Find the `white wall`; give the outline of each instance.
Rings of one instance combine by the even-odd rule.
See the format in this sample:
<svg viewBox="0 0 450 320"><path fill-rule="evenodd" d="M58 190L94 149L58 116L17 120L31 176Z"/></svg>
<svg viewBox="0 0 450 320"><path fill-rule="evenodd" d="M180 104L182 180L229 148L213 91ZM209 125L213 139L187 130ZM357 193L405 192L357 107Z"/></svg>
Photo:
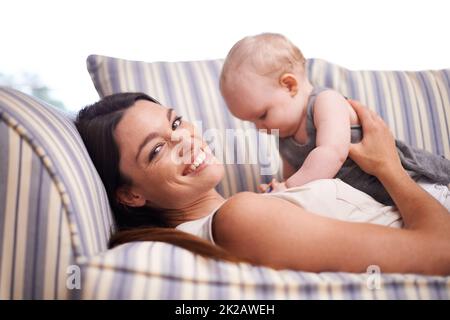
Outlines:
<svg viewBox="0 0 450 320"><path fill-rule="evenodd" d="M223 58L233 43L246 35L269 31L284 33L301 48L306 57L320 57L353 69L411 69L450 68L450 2L445 0L378 0L374 1L354 0L311 0L307 1L269 0L250 1L240 0L215 0L101 1L1 0L0 5L0 73L35 72L54 90L52 95L62 100L72 110L97 100L97 96L86 70L85 61L87 55L94 53L147 61L163 60L168 61L215 58Z"/></svg>

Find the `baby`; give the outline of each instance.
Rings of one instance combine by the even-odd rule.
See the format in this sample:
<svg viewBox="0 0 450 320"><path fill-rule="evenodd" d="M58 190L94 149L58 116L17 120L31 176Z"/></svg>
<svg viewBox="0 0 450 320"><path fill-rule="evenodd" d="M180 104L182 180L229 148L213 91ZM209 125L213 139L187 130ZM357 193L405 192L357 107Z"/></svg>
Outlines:
<svg viewBox="0 0 450 320"><path fill-rule="evenodd" d="M362 132L357 115L345 98L339 93L327 88L313 87L307 77L305 66L306 61L300 50L285 37L278 34L261 34L242 39L235 44L227 55L220 77L220 90L231 113L238 118L253 122L258 129L278 129L280 140L279 149L283 162L284 183L274 183L275 191L302 185L318 179L338 178L371 196L383 204L393 205L393 201L377 178L362 171L348 156L350 143L359 141L362 137ZM403 165L415 180L423 183L424 189L433 194L442 203L446 201L450 211L450 193L447 186L450 182L450 161L442 157L409 146L400 141L395 141Z"/></svg>

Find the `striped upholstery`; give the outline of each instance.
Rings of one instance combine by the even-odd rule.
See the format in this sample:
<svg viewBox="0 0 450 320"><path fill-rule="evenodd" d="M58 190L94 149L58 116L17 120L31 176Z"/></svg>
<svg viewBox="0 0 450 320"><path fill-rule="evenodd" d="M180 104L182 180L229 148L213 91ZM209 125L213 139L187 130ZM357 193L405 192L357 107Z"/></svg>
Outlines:
<svg viewBox="0 0 450 320"><path fill-rule="evenodd" d="M412 145L446 157L450 159L450 69L412 72L398 71L352 71L322 60L310 60L308 67L309 76L313 84L330 87L355 100L359 100L377 112L388 124L397 138Z"/></svg>
<svg viewBox="0 0 450 320"><path fill-rule="evenodd" d="M82 263L85 258L104 251L111 231L111 214L105 192L81 140L72 122L59 111L15 90L0 87L0 285L0 298L64 298L69 294L65 289L66 269L69 264Z"/></svg>
<svg viewBox="0 0 450 320"><path fill-rule="evenodd" d="M450 277L445 277L392 274L383 275L380 280L379 289L375 289L376 282L371 282L368 274L337 273L314 273L287 271L276 271L267 268L251 266L247 264L234 264L215 261L194 255L187 251L167 244L156 242L126 244L90 260L83 274L86 283L81 298L86 299L287 299L450 299Z"/></svg>

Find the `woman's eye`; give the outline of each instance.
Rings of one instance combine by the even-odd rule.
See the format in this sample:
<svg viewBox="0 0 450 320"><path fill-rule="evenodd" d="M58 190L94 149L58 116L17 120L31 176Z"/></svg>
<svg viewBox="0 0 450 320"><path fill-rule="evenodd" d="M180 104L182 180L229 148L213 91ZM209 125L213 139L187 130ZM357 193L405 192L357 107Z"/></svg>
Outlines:
<svg viewBox="0 0 450 320"><path fill-rule="evenodd" d="M159 145L157 145L150 153L149 157L149 161L152 161L158 154L161 150L163 145L161 144Z"/></svg>
<svg viewBox="0 0 450 320"><path fill-rule="evenodd" d="M174 120L172 124L172 130L176 130L181 124L182 122L182 118L181 116L177 116Z"/></svg>

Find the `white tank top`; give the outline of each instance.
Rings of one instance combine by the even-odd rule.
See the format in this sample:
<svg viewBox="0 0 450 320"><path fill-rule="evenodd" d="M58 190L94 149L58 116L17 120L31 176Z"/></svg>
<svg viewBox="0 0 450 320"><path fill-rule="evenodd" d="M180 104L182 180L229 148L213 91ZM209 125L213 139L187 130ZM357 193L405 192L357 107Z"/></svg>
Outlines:
<svg viewBox="0 0 450 320"><path fill-rule="evenodd" d="M313 213L330 218L352 222L364 222L399 228L403 226L402 219L396 207L383 205L375 200L370 196L352 187L339 179L321 179L306 184L302 186L288 189L281 192L261 194L261 196L277 197L283 199L301 207ZM199 219L182 223L175 228L197 236L214 243L212 228L212 224L214 215L223 204L215 209L208 215Z"/></svg>

